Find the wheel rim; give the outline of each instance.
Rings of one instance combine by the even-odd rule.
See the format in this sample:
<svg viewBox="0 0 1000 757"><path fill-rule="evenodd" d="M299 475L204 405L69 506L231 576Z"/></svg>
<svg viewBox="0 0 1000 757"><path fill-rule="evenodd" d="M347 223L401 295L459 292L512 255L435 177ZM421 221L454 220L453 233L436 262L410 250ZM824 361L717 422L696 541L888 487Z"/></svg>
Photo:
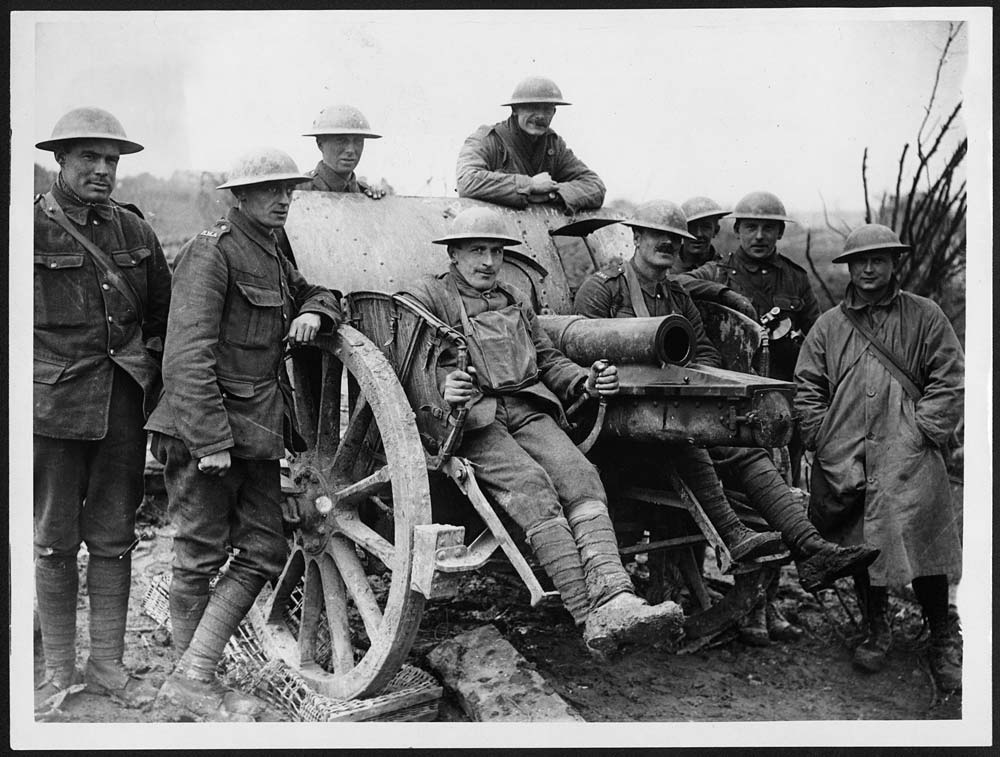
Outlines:
<svg viewBox="0 0 1000 757"><path fill-rule="evenodd" d="M313 420L315 447L293 465L293 477L307 486L305 498L311 503L324 496L331 510L324 516L316 512L303 519L288 561L265 607L264 642L321 694L342 699L370 696L379 692L398 671L408 653L419 626L425 598L410 588L413 527L430 522L430 498L425 459L411 408L390 364L370 340L350 326L342 326L334 337L316 340L322 356L323 390ZM342 403L341 385L348 384L350 400Z"/></svg>

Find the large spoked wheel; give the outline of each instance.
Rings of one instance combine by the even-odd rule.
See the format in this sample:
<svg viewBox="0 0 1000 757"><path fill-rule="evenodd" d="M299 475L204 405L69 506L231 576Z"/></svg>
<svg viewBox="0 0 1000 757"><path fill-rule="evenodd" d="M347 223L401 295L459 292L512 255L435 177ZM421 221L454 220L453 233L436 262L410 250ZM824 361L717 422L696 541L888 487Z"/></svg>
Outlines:
<svg viewBox="0 0 1000 757"><path fill-rule="evenodd" d="M400 669L410 649L422 616L424 596L410 589L414 526L430 523L431 511L425 457L410 406L390 364L370 340L353 328L343 325L335 336L318 341L310 369L295 368L297 401L318 406L305 413L297 407L300 419L310 421L306 433L314 442L311 451L293 464L292 479L303 491L297 498L300 520L289 560L264 608L264 641L271 651L297 671L316 692L343 700L376 695ZM321 364L322 388L318 403L310 400L303 375L311 370L318 380Z"/></svg>

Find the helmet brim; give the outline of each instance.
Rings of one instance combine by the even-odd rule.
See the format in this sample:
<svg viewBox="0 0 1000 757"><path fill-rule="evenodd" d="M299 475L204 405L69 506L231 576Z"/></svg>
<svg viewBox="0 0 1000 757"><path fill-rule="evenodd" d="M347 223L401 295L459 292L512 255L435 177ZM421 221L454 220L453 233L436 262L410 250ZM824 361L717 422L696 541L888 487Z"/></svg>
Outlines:
<svg viewBox="0 0 1000 757"><path fill-rule="evenodd" d="M731 216L733 221L746 220L766 220L797 224L797 221L787 216L775 214L754 214L736 215L734 211Z"/></svg>
<svg viewBox="0 0 1000 757"><path fill-rule="evenodd" d="M529 104L550 104L560 106L567 106L572 105L572 103L554 98L546 99L531 98L529 99L515 99L501 104L502 107Z"/></svg>
<svg viewBox="0 0 1000 757"><path fill-rule="evenodd" d="M621 223L634 229L644 229L672 233L688 239L694 239L696 238L685 229L681 230L675 227L646 222L626 221L621 221Z"/></svg>
<svg viewBox="0 0 1000 757"><path fill-rule="evenodd" d="M332 128L330 129L323 129L311 131L303 134L302 136L310 136L314 137L323 136L360 136L367 139L379 139L383 136L370 130L360 129L342 129Z"/></svg>
<svg viewBox="0 0 1000 757"><path fill-rule="evenodd" d="M138 143L104 134L82 133L37 142L35 147L41 150L55 152L65 143L75 141L88 139L112 142L118 144L120 155L133 154L144 150L144 146Z"/></svg>
<svg viewBox="0 0 1000 757"><path fill-rule="evenodd" d="M452 234L432 240L433 244L445 245L460 241L465 241L477 239L482 239L501 242L506 246L521 245L522 241L507 236L487 233L464 233L462 234Z"/></svg>
<svg viewBox="0 0 1000 757"><path fill-rule="evenodd" d="M250 186L256 184L263 184L277 182L293 181L297 183L303 183L311 180L311 177L302 175L297 173L287 173L283 174L278 174L265 177L246 177L228 181L217 186L216 189L229 189L241 186Z"/></svg>
<svg viewBox="0 0 1000 757"><path fill-rule="evenodd" d="M899 254L907 253L913 250L909 245L901 244L897 245L893 244L874 244L858 248L841 254L835 257L830 261L833 263L847 263L853 257L867 253L876 251L893 252Z"/></svg>
<svg viewBox="0 0 1000 757"><path fill-rule="evenodd" d="M687 217L688 223L707 218L713 218L717 220L727 216L731 215L732 211L706 211L701 213L695 214Z"/></svg>

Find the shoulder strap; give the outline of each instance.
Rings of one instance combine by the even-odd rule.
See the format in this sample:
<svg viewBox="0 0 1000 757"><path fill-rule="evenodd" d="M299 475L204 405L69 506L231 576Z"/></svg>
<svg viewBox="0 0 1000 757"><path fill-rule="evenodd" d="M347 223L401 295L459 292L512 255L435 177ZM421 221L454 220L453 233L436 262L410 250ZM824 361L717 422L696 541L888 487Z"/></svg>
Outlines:
<svg viewBox="0 0 1000 757"><path fill-rule="evenodd" d="M625 282L628 288L629 296L635 316L638 317L650 317L650 312L645 302L639 281L630 260L623 265Z"/></svg>
<svg viewBox="0 0 1000 757"><path fill-rule="evenodd" d="M84 247L111 285L115 287L129 302L141 319L144 311L140 298L132 285L119 271L117 266L106 253L80 233L67 218L51 191L43 196L42 209L46 216L55 222Z"/></svg>
<svg viewBox="0 0 1000 757"><path fill-rule="evenodd" d="M851 325L863 336L869 341L874 350L874 354L891 374L897 379L911 399L915 402L921 398L922 392L915 378L883 341L860 319L857 313L846 307L843 300L840 305L841 310Z"/></svg>

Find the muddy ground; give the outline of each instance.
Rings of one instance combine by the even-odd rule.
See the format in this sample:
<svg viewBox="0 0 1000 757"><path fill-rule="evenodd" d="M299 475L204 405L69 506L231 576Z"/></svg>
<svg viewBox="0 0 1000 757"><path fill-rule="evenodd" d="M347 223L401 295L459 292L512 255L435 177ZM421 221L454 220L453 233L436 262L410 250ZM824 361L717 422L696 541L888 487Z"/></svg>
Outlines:
<svg viewBox="0 0 1000 757"><path fill-rule="evenodd" d="M586 720L598 722L687 721L906 720L961 718L961 696L942 697L937 693L923 658L919 609L910 596L891 598L896 643L886 670L876 676L859 673L851 665L850 641L858 634L849 614L857 616L848 581L840 581L841 603L833 591L821 592L818 600L800 590L791 565L783 569L778 601L786 615L807 631L801 640L757 649L742 645L734 630L715 638L709 646L698 649L688 642L676 650L654 648L602 663L591 658L568 614L560 606L530 608L527 593L509 569L499 565L467 576L455 601L428 606L409 662L426 669L426 655L439 641L490 622ZM140 543L134 554L133 584L125 661L159 686L172 667L169 633L142 611L142 601L152 580L169 571L172 527L163 522L162 510L154 504L140 511ZM156 707L130 711L103 697L83 691L70 696L42 719L60 722L177 722L189 719L182 712ZM469 720L447 689L439 707L438 720L448 722ZM86 598L81 591L78 639L79 662L87 659ZM708 568L710 587L723 590L731 580ZM632 563L628 565L641 591L646 586L644 565ZM41 644L35 639L35 682L42 676ZM286 719L278 709L269 709L259 720L278 721Z"/></svg>

